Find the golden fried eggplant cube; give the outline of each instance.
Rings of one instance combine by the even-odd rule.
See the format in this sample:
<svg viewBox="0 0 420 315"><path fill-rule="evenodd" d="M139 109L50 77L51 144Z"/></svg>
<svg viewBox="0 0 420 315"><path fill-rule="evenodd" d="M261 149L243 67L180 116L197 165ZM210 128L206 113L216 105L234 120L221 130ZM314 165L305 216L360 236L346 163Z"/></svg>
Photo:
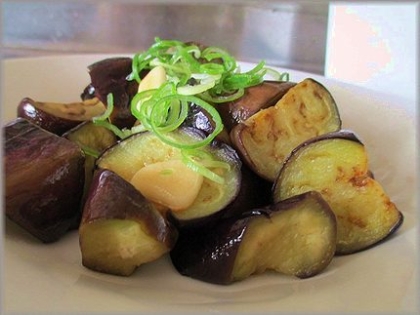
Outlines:
<svg viewBox="0 0 420 315"><path fill-rule="evenodd" d="M185 276L211 283L227 285L237 281L243 280L255 274L260 274L267 270L271 270L287 275L291 275L301 278L307 278L322 272L330 263L335 253L337 228L335 216L329 206L318 192L308 192L263 208L254 210L235 218L233 217L222 221L213 228L205 229L188 229L180 230L179 239L170 254L172 262L179 273Z"/></svg>
<svg viewBox="0 0 420 315"><path fill-rule="evenodd" d="M77 145L66 139L42 129L38 126L22 118L18 118L4 127L4 134L5 138L4 149L5 195L5 210L6 216L43 242L49 243L57 240L67 232L69 228L80 215L80 205L84 183L84 166L85 156Z"/></svg>
<svg viewBox="0 0 420 315"><path fill-rule="evenodd" d="M291 87L287 92L275 105L259 111L232 129L230 136L233 145L238 151L245 162L258 174L262 177L273 182L276 178L284 160L297 145L315 136L339 130L341 126L341 120L335 101L329 91L321 84L313 79L308 78Z"/></svg>
<svg viewBox="0 0 420 315"><path fill-rule="evenodd" d="M79 241L83 266L95 271L122 276L129 276L141 265L156 260L166 253L173 247L177 237L177 231L155 208L151 203L144 198L132 185L110 170L97 170L94 176L87 200L84 207L81 224L79 228Z"/></svg>
<svg viewBox="0 0 420 315"><path fill-rule="evenodd" d="M390 199L379 182L373 179L369 170L367 153L365 147L352 131L342 131L324 135L310 140L297 147L288 158L280 172L274 187L274 201L278 202L304 192L312 190L318 191L330 205L337 218L338 232L337 254L350 254L371 247L396 231L403 221L403 216L396 206Z"/></svg>

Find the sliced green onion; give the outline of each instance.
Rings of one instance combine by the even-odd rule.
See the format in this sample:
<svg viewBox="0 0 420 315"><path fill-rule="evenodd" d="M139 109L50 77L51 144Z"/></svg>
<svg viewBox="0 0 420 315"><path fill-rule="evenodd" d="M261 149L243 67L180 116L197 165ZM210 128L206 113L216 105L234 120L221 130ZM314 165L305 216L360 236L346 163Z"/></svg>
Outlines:
<svg viewBox="0 0 420 315"><path fill-rule="evenodd" d="M265 67L265 62L261 61L252 69L243 73L240 72L235 58L226 51L218 47L211 46L206 48L201 51L197 45L184 43L180 41L172 40L163 40L159 38L155 38L155 42L147 51L140 54L136 54L133 60L133 69L129 77L140 81L139 73L144 69L150 69L158 65L164 67L167 73L168 81L174 83L177 87L177 93L185 95L196 95L208 101L219 103L231 101L243 95L243 91L248 87L256 85L262 82L266 74L270 75L276 80L281 77L277 71ZM219 78L213 78L209 82L204 75L217 75Z"/></svg>
<svg viewBox="0 0 420 315"><path fill-rule="evenodd" d="M113 98L113 94L111 93L110 92L107 96L107 101L106 110L99 116L93 117L93 121L101 121L108 120L113 111L114 107Z"/></svg>
<svg viewBox="0 0 420 315"><path fill-rule="evenodd" d="M172 146L182 149L193 149L201 147L206 145L212 142L217 135L223 130L223 124L219 113L214 107L198 97L175 94L169 95L159 100L154 106L159 107L159 102L166 102L170 100L174 100L182 102L185 104L194 104L204 109L211 117L211 118L215 123L215 129L205 138L200 140L188 141L182 141L174 134L167 132L168 128L163 128L157 124L156 124L154 120L151 120L151 130L164 142Z"/></svg>
<svg viewBox="0 0 420 315"><path fill-rule="evenodd" d="M149 90L138 93L132 100L131 105L132 114L140 121L144 128L155 133L163 142L179 148L196 148L210 143L223 129L223 124L220 116L218 112L214 107L204 100L195 96L189 95L184 95L177 93L175 84L171 82L167 82L158 89L154 90ZM207 138L193 142L182 142L171 132L176 130L187 118L189 108L189 104L194 104L202 108L210 115L216 126L211 134Z"/></svg>
<svg viewBox="0 0 420 315"><path fill-rule="evenodd" d="M227 71L223 65L215 63L207 63L205 64L201 64L198 69L200 73L214 75L220 75Z"/></svg>
<svg viewBox="0 0 420 315"><path fill-rule="evenodd" d="M81 148L85 155L87 155L91 156L95 158L98 158L100 154L100 152L99 151L85 145L80 144Z"/></svg>
<svg viewBox="0 0 420 315"><path fill-rule="evenodd" d="M289 81L290 79L290 74L286 72L284 72L280 74L279 81Z"/></svg>
<svg viewBox="0 0 420 315"><path fill-rule="evenodd" d="M153 130L157 130L161 133L171 132L177 129L185 120L188 114L188 105L187 101L179 100L176 95L169 95L162 98L157 101L152 108L150 114L150 120L151 124Z"/></svg>
<svg viewBox="0 0 420 315"><path fill-rule="evenodd" d="M207 59L205 60L210 61L216 59L222 59L224 64L225 69L227 72L234 71L236 70L237 66L236 60L229 53L222 49L217 47L211 46L206 48L205 48L202 53L202 58Z"/></svg>
<svg viewBox="0 0 420 315"><path fill-rule="evenodd" d="M118 137L122 139L126 137L128 135L121 130L116 126L111 123L109 119L112 113L114 108L113 96L112 92L107 95L107 103L105 112L102 115L98 116L92 118L92 122L96 125L101 126L110 130Z"/></svg>
<svg viewBox="0 0 420 315"><path fill-rule="evenodd" d="M128 130L120 130L109 122L109 116L112 111L112 105L107 107L106 112L94 121L112 130L121 137L125 137L129 134L146 130L151 131L164 142L170 145L181 149L184 153L184 159L187 164L205 176L221 183L222 178L211 170L211 168L224 168L226 163L216 161L208 156L204 156L200 148L210 143L223 129L222 120L217 110L211 104L217 106L221 103L231 102L243 96L246 88L262 83L267 74L275 80L289 81L288 73L281 73L265 66L265 62L261 61L249 71L241 72L235 58L226 51L218 47L211 46L203 49L194 44L190 44L175 40L163 40L157 37L154 42L148 50L134 55L132 65L132 71L126 79L141 82L140 74L144 70L149 70L157 66L162 66L166 72L167 82L157 89L145 91L136 94L131 101L131 111L133 116L137 118L140 124ZM215 125L213 132L203 139L186 139L176 132L187 117L189 108L191 104L199 106L210 115Z"/></svg>
<svg viewBox="0 0 420 315"><path fill-rule="evenodd" d="M200 94L210 89L215 86L216 82L217 81L213 80L205 83L203 83L196 85L186 85L182 86L177 89L178 94L185 95L193 95Z"/></svg>
<svg viewBox="0 0 420 315"><path fill-rule="evenodd" d="M188 150L185 149L181 150L182 160L188 167L205 177L219 184L223 184L225 182L224 177L220 175L209 169L211 168L230 169L230 165L226 162L216 160L208 153L202 150Z"/></svg>
<svg viewBox="0 0 420 315"><path fill-rule="evenodd" d="M127 78L127 80L131 80L135 79L138 82L140 82L139 67L139 61L138 63L139 55L141 54L135 54L132 60L132 72Z"/></svg>
<svg viewBox="0 0 420 315"><path fill-rule="evenodd" d="M118 137L121 139L124 139L127 135L123 132L116 126L109 122L107 121L98 120L94 121L95 126L96 125L101 126L110 130Z"/></svg>
<svg viewBox="0 0 420 315"><path fill-rule="evenodd" d="M229 94L224 94L214 95L210 92L212 91L207 91L199 95L202 99L215 104L222 103L230 102L240 98L241 97L245 94L245 89L239 89L234 92L235 93Z"/></svg>

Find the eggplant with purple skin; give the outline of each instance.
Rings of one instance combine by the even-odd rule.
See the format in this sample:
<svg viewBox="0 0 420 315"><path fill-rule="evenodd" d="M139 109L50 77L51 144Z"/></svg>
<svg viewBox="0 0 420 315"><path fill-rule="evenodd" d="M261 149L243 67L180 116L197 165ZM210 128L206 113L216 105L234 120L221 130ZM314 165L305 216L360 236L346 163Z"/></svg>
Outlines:
<svg viewBox="0 0 420 315"><path fill-rule="evenodd" d="M289 89L283 97L273 106L261 110L233 128L230 134L232 144L238 151L244 162L260 176L270 181L274 182L284 160L295 147L308 139L321 134L339 130L341 126L341 121L335 101L327 89L318 82L312 79L305 79Z"/></svg>
<svg viewBox="0 0 420 315"><path fill-rule="evenodd" d="M241 180L240 189L235 199L225 207L222 217L224 218L237 216L252 209L260 208L272 203L272 183L260 177L246 165L242 163L241 172Z"/></svg>
<svg viewBox="0 0 420 315"><path fill-rule="evenodd" d="M132 58L126 57L116 57L114 58L109 58L98 61L88 66L88 70L91 80L90 86L93 90L97 98L107 105L107 97L110 92L113 96L113 102L114 108L109 118L111 123L115 125L121 129L126 128L131 128L137 119L132 115L130 107L131 100L137 92L138 84L136 80L127 81L127 78L132 71ZM140 74L142 78L147 72L146 72Z"/></svg>
<svg viewBox="0 0 420 315"><path fill-rule="evenodd" d="M217 137L217 139L226 143L231 144L231 140L229 134L232 128L238 124L243 122L251 116L260 110L266 108L275 104L292 86L296 85L296 83L281 81L264 81L263 83L245 89L244 95L238 99L227 103L216 104L215 107L218 111L223 122L224 128L222 132ZM205 110L198 106L192 104L189 111L187 118L183 124L187 126L191 126L204 131L207 133L211 133L214 128L214 123Z"/></svg>
<svg viewBox="0 0 420 315"><path fill-rule="evenodd" d="M91 121L87 121L80 124L63 134L62 137L63 137L77 144L85 153L85 171L84 192L82 200L82 205L86 199L88 190L92 180L96 159L103 151L117 142L117 138L113 132L106 128L95 124ZM79 222L77 222L78 227Z"/></svg>
<svg viewBox="0 0 420 315"><path fill-rule="evenodd" d="M215 128L215 124L211 116L206 110L201 107L194 104L190 104L188 110L188 114L186 118L182 124L183 127L191 127L202 131L208 135L212 133ZM222 128L224 129L217 135L215 139L230 145L231 143L229 134L226 128Z"/></svg>
<svg viewBox="0 0 420 315"><path fill-rule="evenodd" d="M163 211L170 211L173 221L177 226L202 223L209 224L222 214L223 209L237 197L240 188L241 178L241 162L235 151L229 145L214 140L211 144L197 150L185 151L164 142L157 136L150 132L141 132L128 137L106 150L98 159L96 164L98 168L108 169L113 171L132 184L148 199L160 206ZM201 131L193 128L180 128L171 135L181 142L188 143L202 140L205 136ZM209 165L204 170L204 174L210 170L210 177L196 171L195 167L202 163ZM216 176L217 180L213 180L212 176Z"/></svg>
<svg viewBox="0 0 420 315"><path fill-rule="evenodd" d="M5 214L13 221L41 241L47 243L54 242L64 235L79 217L81 200L84 183L84 165L85 157L80 147L68 140L51 133L24 119L19 118L5 126L4 131L5 140L4 153L5 188Z"/></svg>
<svg viewBox="0 0 420 315"><path fill-rule="evenodd" d="M267 270L271 270L284 274L304 278L311 277L325 270L334 256L336 244L336 219L329 206L318 192L308 192L303 194L263 208L251 211L239 217L234 217L220 221L215 227L204 229L181 229L178 240L170 255L173 265L182 275L207 282L226 285L238 281L244 280L254 274L260 274Z"/></svg>
<svg viewBox="0 0 420 315"><path fill-rule="evenodd" d="M85 87L80 95L81 100L83 101L95 98L95 89L92 85L91 83Z"/></svg>
<svg viewBox="0 0 420 315"><path fill-rule="evenodd" d="M401 225L403 221L403 216L385 192L381 184L372 177L369 168L367 152L362 142L357 138L352 131L342 131L323 135L309 140L297 147L288 157L281 170L273 188L274 201L277 202L308 191L315 190L321 193L325 200L329 203L337 218L338 231L337 246L337 254L350 254L373 246L394 233Z"/></svg>
<svg viewBox="0 0 420 315"><path fill-rule="evenodd" d="M132 185L116 174L108 170L100 170L95 173L86 203L83 210L83 214L79 230L79 243L82 256L82 263L85 267L95 271L123 276L130 276L139 266L158 259L166 253L174 246L177 236L177 231L149 201L136 189Z"/></svg>
<svg viewBox="0 0 420 315"><path fill-rule="evenodd" d="M67 103L45 102L36 101L30 98L25 98L18 104L17 116L28 120L46 130L58 135L60 135L75 127L83 122L91 120L93 117L101 115L106 110L105 105L96 98L89 99L79 102Z"/></svg>
<svg viewBox="0 0 420 315"><path fill-rule="evenodd" d="M229 131L236 125L245 121L260 110L272 106L276 104L278 100L282 98L287 91L292 87L296 85L296 83L287 81L264 81L257 85L246 88L242 97L230 102L216 105L216 107L222 118L225 128Z"/></svg>

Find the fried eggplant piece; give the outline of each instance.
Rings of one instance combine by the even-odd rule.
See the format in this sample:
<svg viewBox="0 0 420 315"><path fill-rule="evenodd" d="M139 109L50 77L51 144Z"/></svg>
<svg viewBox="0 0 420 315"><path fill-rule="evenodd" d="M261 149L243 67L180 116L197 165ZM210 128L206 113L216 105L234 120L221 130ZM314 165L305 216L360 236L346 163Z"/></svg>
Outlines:
<svg viewBox="0 0 420 315"><path fill-rule="evenodd" d="M174 246L177 236L177 231L155 208L152 204L148 201L129 183L113 172L108 170L100 170L95 173L86 203L84 207L79 233L79 241L83 266L92 270L122 276L130 276L140 265L156 260L166 253Z"/></svg>
<svg viewBox="0 0 420 315"><path fill-rule="evenodd" d="M290 88L296 85L296 83L287 81L265 81L260 84L245 89L244 95L238 99L227 103L218 104L216 107L221 115L224 125L229 132L236 125L245 121L260 110L272 106L276 104L279 99L281 99Z"/></svg>
<svg viewBox="0 0 420 315"><path fill-rule="evenodd" d="M92 99L96 97L95 94L95 89L90 82L83 90L80 95L81 100L85 101L86 100Z"/></svg>
<svg viewBox="0 0 420 315"><path fill-rule="evenodd" d="M107 97L109 93L112 93L114 106L113 111L110 116L110 122L121 129L126 128L131 128L137 119L132 115L130 107L131 100L137 92L138 84L136 80L127 81L127 78L132 71L132 59L128 57L114 57L112 58L107 58L96 62L88 66L88 70L91 80L90 86L94 91L96 97L107 106Z"/></svg>
<svg viewBox="0 0 420 315"><path fill-rule="evenodd" d="M188 114L186 118L182 124L182 126L187 128L191 127L202 131L208 135L212 133L215 128L215 124L211 116L208 112L201 107L194 104L190 104ZM226 143L230 145L231 143L229 134L225 127L216 137L215 139L222 142Z"/></svg>
<svg viewBox="0 0 420 315"><path fill-rule="evenodd" d="M113 145L117 142L117 138L113 132L104 127L96 125L91 121L86 121L73 128L62 135L65 138L77 144L85 153L85 170L84 193L82 200L82 205L86 199L89 188L92 180L96 159L99 155L109 147ZM77 226L80 224L77 221Z"/></svg>
<svg viewBox="0 0 420 315"><path fill-rule="evenodd" d="M170 210L173 221L176 225L208 223L220 215L222 210L235 199L239 191L241 182L241 162L235 151L225 143L215 141L211 144L200 150L199 155L204 156L204 162L214 162L219 166L221 162L225 167L216 166L211 170L223 179L223 183L216 182L200 174L186 165L183 161L185 157L180 149L165 143L157 136L150 132L141 132L128 137L105 151L99 158L96 164L98 168L108 169L113 171L134 185L148 199L160 205L164 211ZM201 140L205 135L199 130L192 128L180 128L173 134L183 141ZM193 160L199 156L192 156Z"/></svg>
<svg viewBox="0 0 420 315"><path fill-rule="evenodd" d="M302 278L307 278L322 272L329 264L334 256L336 244L336 219L329 206L318 192L309 192L260 209L256 209L240 216L223 220L214 227L206 229L181 229L178 240L170 255L173 265L182 275L207 282L226 285L234 282L243 280L255 274L260 274L267 270L272 270L286 275L290 275Z"/></svg>
<svg viewBox="0 0 420 315"><path fill-rule="evenodd" d="M363 144L352 131L341 131L323 135L307 141L296 148L286 160L275 183L273 191L275 203L304 192L314 190L320 192L324 198L330 205L337 218L338 229L337 254L350 254L370 247L380 242L395 232L403 222L403 215L385 192L381 184L372 177L369 169L367 153Z"/></svg>
<svg viewBox="0 0 420 315"><path fill-rule="evenodd" d="M4 151L5 195L5 214L13 221L41 241L47 243L54 242L64 235L79 216L81 199L83 191L84 179L84 165L85 157L80 147L68 140L51 133L24 119L19 118L4 127L5 144Z"/></svg>
<svg viewBox="0 0 420 315"><path fill-rule="evenodd" d="M93 117L101 115L105 110L105 105L96 98L89 99L79 102L67 103L45 102L36 101L28 97L25 98L19 103L17 111L17 116L28 120L46 130L58 135L62 135L64 133L85 121L91 120Z"/></svg>
<svg viewBox="0 0 420 315"><path fill-rule="evenodd" d="M274 182L284 160L295 147L308 139L322 134L339 130L341 126L341 121L335 101L327 89L318 82L312 79L306 79L290 88L287 92L275 105L259 111L232 129L230 136L233 145L238 151L245 163L258 174L269 181Z"/></svg>
<svg viewBox="0 0 420 315"><path fill-rule="evenodd" d="M253 209L257 209L272 203L272 183L260 177L248 167L244 164L242 164L241 171L241 181L239 193L233 201L224 208L223 218L238 216Z"/></svg>

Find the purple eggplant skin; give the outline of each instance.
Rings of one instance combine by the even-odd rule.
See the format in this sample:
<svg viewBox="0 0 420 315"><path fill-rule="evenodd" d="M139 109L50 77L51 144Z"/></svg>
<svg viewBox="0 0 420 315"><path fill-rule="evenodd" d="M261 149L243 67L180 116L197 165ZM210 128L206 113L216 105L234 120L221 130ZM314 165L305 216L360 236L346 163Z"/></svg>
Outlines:
<svg viewBox="0 0 420 315"><path fill-rule="evenodd" d="M306 190L314 190L319 191L330 205L337 218L338 228L337 250L335 255L346 255L356 253L373 247L390 238L403 224L404 216L384 190L381 184L375 180L368 164L369 160L363 142L353 131L342 129L338 131L320 135L307 140L296 147L285 160L276 180L273 186L273 200L277 202ZM299 170L300 176L294 176L294 172L289 171L294 168ZM328 166L325 162L324 156L328 156Z"/></svg>
<svg viewBox="0 0 420 315"><path fill-rule="evenodd" d="M32 98L24 97L18 105L17 112L17 116L29 120L38 125L42 128L55 134L60 135L76 126L81 123L81 121L75 120L71 120L58 117L44 111L37 106L35 101Z"/></svg>
<svg viewBox="0 0 420 315"><path fill-rule="evenodd" d="M94 174L82 215L81 225L85 225L98 220L126 219L143 222L150 233L159 241L165 244L168 248L172 248L177 240L178 234L177 230L156 209L134 186L112 171L105 169L97 169Z"/></svg>
<svg viewBox="0 0 420 315"><path fill-rule="evenodd" d="M207 226L209 227L215 224L223 217L229 214L226 212L232 213L238 210L239 203L233 204L238 196L242 187L242 174L241 170L243 165L236 151L229 145L222 141L214 139L210 145L210 152L220 160L229 164L232 170L232 173L235 180L232 180L230 185L235 185L235 193L230 196L230 199L225 200L225 206L216 210L210 214L202 216L194 216L188 219L185 219L176 212L169 211L167 215L168 219L178 228L181 228L191 226L200 227ZM193 134L201 134L200 130L193 128L183 128L184 131ZM240 201L243 197L242 195Z"/></svg>
<svg viewBox="0 0 420 315"><path fill-rule="evenodd" d="M282 261L284 273L301 278L307 278L315 275L327 267L334 256L336 240L336 218L328 205L319 193L313 191L294 196L286 200L244 213L238 216L221 220L216 226L209 228L196 228L180 229L177 243L170 253L171 260L176 270L182 275L209 283L225 285L244 279L235 274L235 264L239 257L240 250L247 249L258 263L268 258L264 254L272 257L263 244L263 238L258 240L259 234L254 230L251 234L259 244L258 248L248 249L245 240L254 220L259 220L258 231L262 231L274 222L277 215L282 217L281 223L278 227L276 238L266 239L271 244L283 244L279 246L289 246L282 254L288 257L279 257ZM313 207L309 211L323 219L319 221L327 225L321 228L319 222L315 223L320 236L319 243L306 249L302 248L302 244L311 244L299 239L305 239L305 227L311 229L311 221L306 216L309 212L305 211L306 215L294 214L290 211L298 211L302 205ZM298 237L295 244L291 238L292 230L297 228ZM316 263L313 262L311 254L307 254L307 249L309 253L319 251ZM283 236L291 242L280 241ZM290 261L294 261L297 266L290 266ZM328 239L324 239L324 234L328 234ZM312 261L312 263L308 265L307 260ZM300 258L295 261L295 255ZM288 218L293 222L287 222ZM311 241L313 236L309 234ZM307 267L302 267L302 263Z"/></svg>
<svg viewBox="0 0 420 315"><path fill-rule="evenodd" d="M229 131L238 124L243 122L258 111L265 108L275 105L277 101L283 97L291 87L293 87L297 83L286 81L272 81L268 80L246 89L244 95L238 99L230 102L217 105L217 108L222 118L224 125L227 129Z"/></svg>
<svg viewBox="0 0 420 315"><path fill-rule="evenodd" d="M187 127L192 127L202 131L206 134L210 134L214 131L215 127L215 125L209 114L202 108L198 106L195 104L190 104L188 114L182 125L182 126Z"/></svg>
<svg viewBox="0 0 420 315"><path fill-rule="evenodd" d="M105 111L105 106L97 98L87 99L81 102L65 103L43 102L36 101L25 96L18 105L17 110L17 117L24 118L46 130L61 136L66 132L76 127L83 122L90 121L92 118L101 114Z"/></svg>
<svg viewBox="0 0 420 315"><path fill-rule="evenodd" d="M171 250L176 241L177 231L164 217L135 187L118 175L110 170L100 169L95 172L88 198L83 210L83 214L79 230L79 245L82 256L82 265L92 270L120 276L130 276L140 265L156 260Z"/></svg>
<svg viewBox="0 0 420 315"><path fill-rule="evenodd" d="M80 97L82 101L95 98L95 89L94 87L90 82L83 90L80 95Z"/></svg>
<svg viewBox="0 0 420 315"><path fill-rule="evenodd" d="M90 86L95 92L95 96L99 98L104 104L107 104L107 97L109 93L113 93L114 110L110 117L111 122L119 128L131 128L137 119L131 114L130 106L131 100L137 92L138 88L138 84L136 80L127 81L127 78L132 71L132 59L128 57L115 57L113 58L109 58L98 61L88 66L88 70L91 80ZM146 73L141 73L142 78Z"/></svg>
<svg viewBox="0 0 420 315"><path fill-rule="evenodd" d="M236 198L224 209L222 218L234 217L251 210L260 208L272 203L272 183L259 176L246 165L242 163L241 168L241 184L239 192Z"/></svg>
<svg viewBox="0 0 420 315"><path fill-rule="evenodd" d="M216 225L193 227L190 226L179 229L179 234L177 242L170 253L170 257L173 265L180 274L195 279L210 283L219 284L229 284L234 264L235 259L248 224L252 217L260 213L256 211L245 214L239 219L235 217L230 217L219 221Z"/></svg>
<svg viewBox="0 0 420 315"><path fill-rule="evenodd" d="M5 213L7 217L44 243L50 243L56 241L68 231L80 214L80 205L84 183L84 165L85 157L82 151L77 145L66 139L49 132L22 118L18 118L4 127L4 140L5 204Z"/></svg>
<svg viewBox="0 0 420 315"><path fill-rule="evenodd" d="M190 206L185 209L172 211L169 208L161 211L168 211L168 218L176 227L188 225L207 225L216 220L221 216L224 208L232 202L236 197L240 189L241 177L241 161L235 150L227 144L217 140L213 140L210 144L202 148L203 152L212 156L215 160L223 162L230 166L221 173L224 179L224 183L220 184L209 179L204 179L199 192L194 201ZM126 138L111 146L100 155L96 162L96 168L105 168L113 171L126 180L131 181L134 175L145 165L164 161L182 159L182 154L179 148L175 148L163 142L155 135L148 131L134 134ZM176 132L181 136L201 141L206 136L204 132L195 128L181 127Z"/></svg>
<svg viewBox="0 0 420 315"><path fill-rule="evenodd" d="M215 128L215 124L213 120L206 110L195 104L190 104L188 114L186 118L182 124L182 127L190 128L191 127L202 131L207 135L211 134ZM231 143L230 136L225 127L216 137L215 139L230 145Z"/></svg>

